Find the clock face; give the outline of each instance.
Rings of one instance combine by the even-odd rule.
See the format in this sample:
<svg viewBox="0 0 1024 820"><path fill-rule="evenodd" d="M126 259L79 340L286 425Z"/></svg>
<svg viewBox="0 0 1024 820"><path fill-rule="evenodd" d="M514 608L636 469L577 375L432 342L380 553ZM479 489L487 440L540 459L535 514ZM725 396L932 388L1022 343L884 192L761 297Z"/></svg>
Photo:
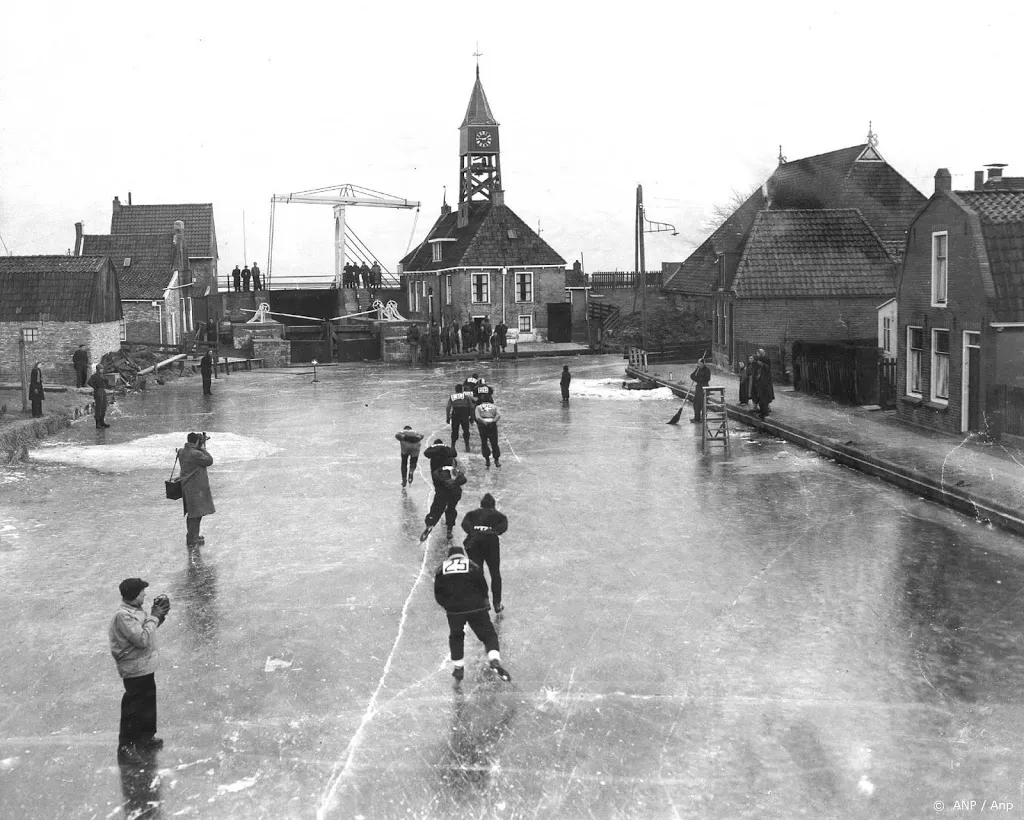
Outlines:
<svg viewBox="0 0 1024 820"><path fill-rule="evenodd" d="M492 136L490 132L483 130L479 130L475 136L475 142L478 147L483 148L490 147L492 142Z"/></svg>

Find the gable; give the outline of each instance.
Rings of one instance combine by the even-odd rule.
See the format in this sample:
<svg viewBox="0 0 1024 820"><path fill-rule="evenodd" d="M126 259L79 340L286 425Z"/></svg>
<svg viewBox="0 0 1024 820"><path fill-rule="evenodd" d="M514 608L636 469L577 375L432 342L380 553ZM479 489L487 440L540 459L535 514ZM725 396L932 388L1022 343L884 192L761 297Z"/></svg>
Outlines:
<svg viewBox="0 0 1024 820"><path fill-rule="evenodd" d="M118 320L121 316L117 277L106 257L100 256L0 256L0 322L28 322L45 321L98 323Z"/></svg>
<svg viewBox="0 0 1024 820"><path fill-rule="evenodd" d="M173 233L174 221L183 221L185 228L185 235L192 258L218 258L213 211L213 205L209 203L193 204L125 205L116 202L113 206L110 235L137 234L148 235Z"/></svg>

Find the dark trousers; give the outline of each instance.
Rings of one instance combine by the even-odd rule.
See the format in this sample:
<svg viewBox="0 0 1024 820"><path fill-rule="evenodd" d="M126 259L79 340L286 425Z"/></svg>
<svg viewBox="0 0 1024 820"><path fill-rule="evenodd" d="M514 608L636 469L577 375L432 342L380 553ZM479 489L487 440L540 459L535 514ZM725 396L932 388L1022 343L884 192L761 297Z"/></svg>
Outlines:
<svg viewBox="0 0 1024 820"><path fill-rule="evenodd" d="M502 583L500 571L500 544L485 544L477 543L467 548L467 554L470 559L482 567L486 564L490 575L491 595L493 604L496 611L500 609L502 597Z"/></svg>
<svg viewBox="0 0 1024 820"><path fill-rule="evenodd" d="M451 446L454 448L458 440L460 428L461 428L464 441L468 451L470 436L470 428L469 424L470 420L468 415L457 415L453 414L451 418Z"/></svg>
<svg viewBox="0 0 1024 820"><path fill-rule="evenodd" d="M84 365L80 367L76 366L76 387L86 387L88 378L87 367Z"/></svg>
<svg viewBox="0 0 1024 820"><path fill-rule="evenodd" d="M154 673L138 677L122 678L125 692L122 698L118 742L119 746L135 743L153 736L157 730L157 693Z"/></svg>
<svg viewBox="0 0 1024 820"><path fill-rule="evenodd" d="M186 540L186 545L195 545L200 534L201 516L198 517L186 517L186 524L187 531Z"/></svg>
<svg viewBox="0 0 1024 820"><path fill-rule="evenodd" d="M445 489L441 489L435 484L435 492L431 506L425 518L426 527L430 528L437 524L444 513L446 528L453 529L457 518L457 504L461 497L461 491L456 495Z"/></svg>
<svg viewBox="0 0 1024 820"><path fill-rule="evenodd" d="M212 373L202 373L203 393L206 395L212 395Z"/></svg>
<svg viewBox="0 0 1024 820"><path fill-rule="evenodd" d="M568 385L561 385L561 396L563 402L569 402L569 389Z"/></svg>
<svg viewBox="0 0 1024 820"><path fill-rule="evenodd" d="M695 388L693 400L694 415L693 418L698 421L702 420L703 416L704 402L704 387L698 384Z"/></svg>
<svg viewBox="0 0 1024 820"><path fill-rule="evenodd" d="M97 427L102 427L105 423L105 414L107 410L108 400L105 391L94 391L94 416Z"/></svg>
<svg viewBox="0 0 1024 820"><path fill-rule="evenodd" d="M403 483L407 482L407 477L411 477L415 472L418 461L419 454L401 453L401 475Z"/></svg>
<svg viewBox="0 0 1024 820"><path fill-rule="evenodd" d="M233 281L233 290L239 293L241 285L240 278L235 278Z"/></svg>
<svg viewBox="0 0 1024 820"><path fill-rule="evenodd" d="M43 397L33 397L31 400L31 407L32 417L41 417L43 414L42 405Z"/></svg>
<svg viewBox="0 0 1024 820"><path fill-rule="evenodd" d="M469 613L446 613L450 629L449 640L449 645L452 661L461 661L464 657L464 628L467 623L488 651L499 651L498 637L487 611L480 611Z"/></svg>
<svg viewBox="0 0 1024 820"><path fill-rule="evenodd" d="M481 452L485 460L489 460L492 452L496 462L500 459L501 453L498 441L498 437L497 422L490 424L482 424L478 423L477 426L481 441Z"/></svg>

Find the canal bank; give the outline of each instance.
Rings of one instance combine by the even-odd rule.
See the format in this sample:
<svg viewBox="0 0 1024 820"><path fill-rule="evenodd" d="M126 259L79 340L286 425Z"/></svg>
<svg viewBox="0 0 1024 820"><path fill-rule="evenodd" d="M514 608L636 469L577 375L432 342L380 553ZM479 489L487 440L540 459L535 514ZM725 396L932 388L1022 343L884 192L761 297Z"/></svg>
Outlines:
<svg viewBox="0 0 1024 820"><path fill-rule="evenodd" d="M775 386L776 399L767 418L762 421L754 409L737 404L739 378L732 374L714 370L710 387L725 387L729 419L812 450L843 465L877 477L975 518L1024 535L1024 451L1012 443L987 441L975 434L957 437L905 425L897 420L895 413L860 407L845 406L824 398L800 394L785 386ZM689 401L692 396L692 383L684 376L693 366L678 363L652 367L645 373L628 366L625 371L630 377L650 379Z"/></svg>

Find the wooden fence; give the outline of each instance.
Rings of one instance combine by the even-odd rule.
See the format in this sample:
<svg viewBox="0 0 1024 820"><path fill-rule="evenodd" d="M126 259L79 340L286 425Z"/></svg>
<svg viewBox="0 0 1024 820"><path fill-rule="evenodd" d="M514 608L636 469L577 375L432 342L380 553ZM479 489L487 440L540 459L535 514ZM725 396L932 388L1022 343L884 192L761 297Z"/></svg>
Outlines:
<svg viewBox="0 0 1024 820"><path fill-rule="evenodd" d="M995 420L995 432L997 436L1002 433L1024 437L1024 388L1005 385L994 385L988 390L986 414Z"/></svg>

